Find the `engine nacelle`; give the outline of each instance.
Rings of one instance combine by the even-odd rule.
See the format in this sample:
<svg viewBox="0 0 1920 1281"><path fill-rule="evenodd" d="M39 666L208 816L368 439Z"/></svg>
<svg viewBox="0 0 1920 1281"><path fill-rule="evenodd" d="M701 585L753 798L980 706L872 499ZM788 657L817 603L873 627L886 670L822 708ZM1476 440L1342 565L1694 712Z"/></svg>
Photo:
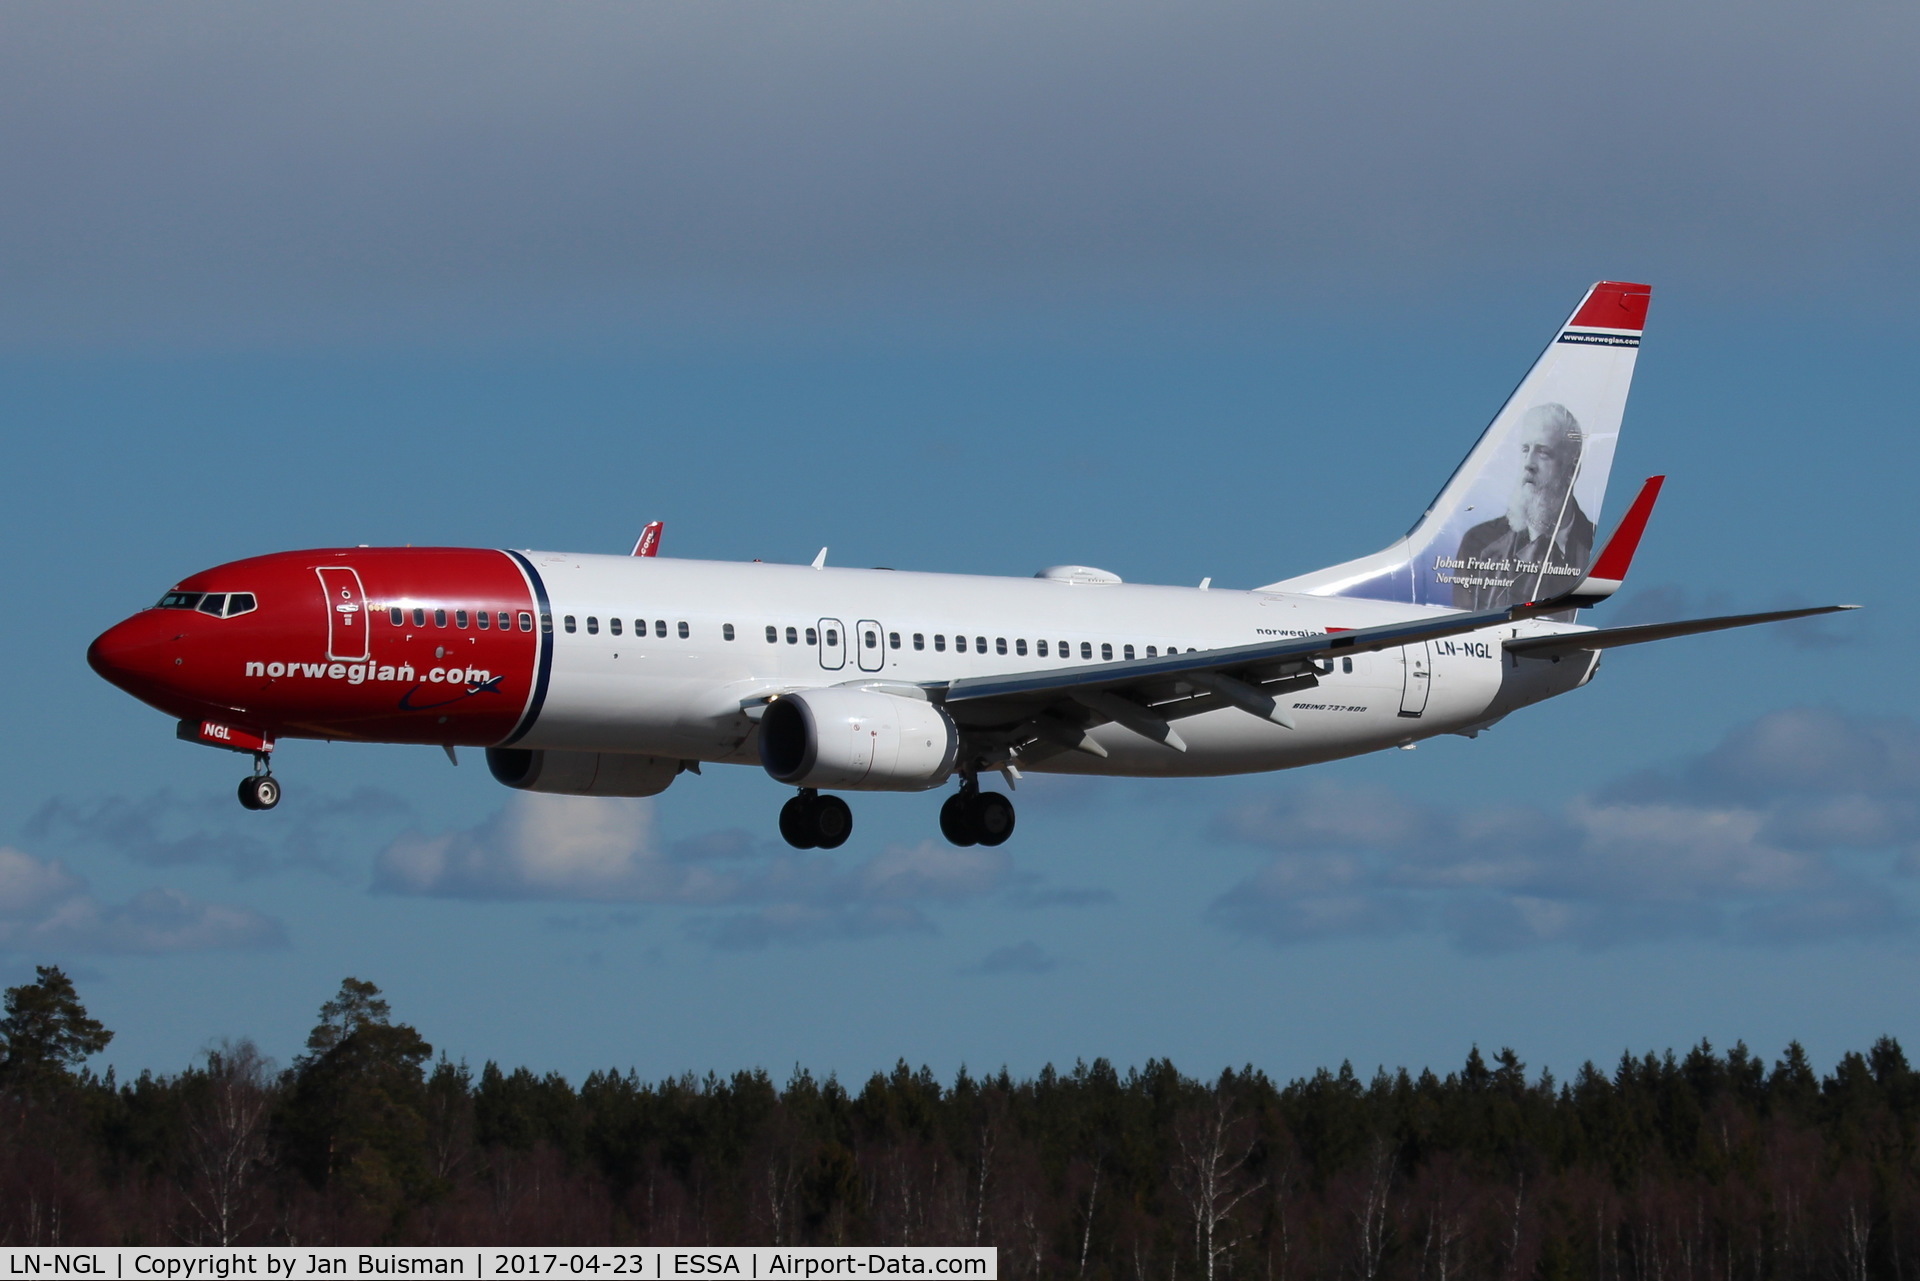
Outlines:
<svg viewBox="0 0 1920 1281"><path fill-rule="evenodd" d="M944 710L924 700L857 688L825 688L782 696L767 707L759 723L759 748L763 766L773 779L793 786L847 790L922 791L941 785L952 772L959 746L958 730Z"/></svg>
<svg viewBox="0 0 1920 1281"><path fill-rule="evenodd" d="M663 792L682 769L678 759L629 754L495 748L486 751L488 766L494 778L509 787L537 792L610 797L647 797Z"/></svg>

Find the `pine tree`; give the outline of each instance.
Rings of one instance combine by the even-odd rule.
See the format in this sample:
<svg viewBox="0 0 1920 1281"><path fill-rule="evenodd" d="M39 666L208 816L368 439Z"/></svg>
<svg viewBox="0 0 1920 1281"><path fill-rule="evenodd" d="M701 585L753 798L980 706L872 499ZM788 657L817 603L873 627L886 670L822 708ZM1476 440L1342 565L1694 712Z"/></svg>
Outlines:
<svg viewBox="0 0 1920 1281"><path fill-rule="evenodd" d="M70 978L57 966L36 966L37 982L8 988L5 994L5 1018L0 1020L0 1040L4 1040L4 1060L0 1060L0 1077L9 1089L24 1093L71 1078L71 1069L105 1048L114 1034L88 1015Z"/></svg>

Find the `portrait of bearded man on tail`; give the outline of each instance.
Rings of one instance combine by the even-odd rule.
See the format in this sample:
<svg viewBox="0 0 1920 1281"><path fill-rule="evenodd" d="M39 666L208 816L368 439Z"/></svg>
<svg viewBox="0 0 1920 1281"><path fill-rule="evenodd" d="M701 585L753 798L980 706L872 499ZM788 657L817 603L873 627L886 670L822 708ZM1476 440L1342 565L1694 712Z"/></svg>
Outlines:
<svg viewBox="0 0 1920 1281"><path fill-rule="evenodd" d="M1525 411L1519 434L1521 468L1504 514L1467 529L1461 539L1457 558L1473 577L1510 582L1453 583L1453 606L1458 609L1481 611L1546 598L1576 585L1589 567L1595 535L1594 525L1578 504L1573 491L1584 451L1584 436L1575 417L1560 403L1545 403Z"/></svg>

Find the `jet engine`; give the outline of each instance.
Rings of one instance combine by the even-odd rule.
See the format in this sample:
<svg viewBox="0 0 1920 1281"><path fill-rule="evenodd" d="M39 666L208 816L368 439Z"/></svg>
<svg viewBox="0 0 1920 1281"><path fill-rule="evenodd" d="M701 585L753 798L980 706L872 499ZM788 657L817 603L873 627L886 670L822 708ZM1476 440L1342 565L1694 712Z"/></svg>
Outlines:
<svg viewBox="0 0 1920 1281"><path fill-rule="evenodd" d="M759 725L759 748L764 769L777 781L798 787L850 790L920 791L939 786L950 775L960 746L957 728L944 710L924 700L865 689L835 687L782 696L767 706Z"/></svg>
<svg viewBox="0 0 1920 1281"><path fill-rule="evenodd" d="M488 766L494 778L509 787L536 792L611 797L646 797L665 791L680 771L681 763L676 759L631 754L492 748L486 750Z"/></svg>

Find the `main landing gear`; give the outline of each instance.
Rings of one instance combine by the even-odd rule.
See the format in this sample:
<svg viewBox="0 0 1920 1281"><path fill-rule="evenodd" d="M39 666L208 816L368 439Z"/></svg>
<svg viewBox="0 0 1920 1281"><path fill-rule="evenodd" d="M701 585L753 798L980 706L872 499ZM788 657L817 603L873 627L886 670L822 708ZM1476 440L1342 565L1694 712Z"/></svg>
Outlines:
<svg viewBox="0 0 1920 1281"><path fill-rule="evenodd" d="M1004 794L980 791L976 775L966 774L959 792L948 798L940 810L940 829L948 841L957 846L998 846L1007 841L1014 831L1015 815L1011 801ZM854 827L850 807L838 796L804 787L782 807L779 817L779 833L788 844L799 849L834 849L845 843ZM242 801L247 804L247 795L243 784Z"/></svg>
<svg viewBox="0 0 1920 1281"><path fill-rule="evenodd" d="M999 846L1011 836L1015 825L1015 812L1011 802L1004 794L979 791L977 776L963 775L961 790L943 803L939 820L942 833L955 846Z"/></svg>
<svg viewBox="0 0 1920 1281"><path fill-rule="evenodd" d="M833 849L844 843L852 832L853 818L849 805L837 795L820 795L815 789L804 788L783 806L778 820L781 836L793 847L801 849Z"/></svg>
<svg viewBox="0 0 1920 1281"><path fill-rule="evenodd" d="M261 753L255 756L255 773L241 780L238 789L238 800L245 809L260 811L271 810L281 801L281 786L271 772L267 757Z"/></svg>

